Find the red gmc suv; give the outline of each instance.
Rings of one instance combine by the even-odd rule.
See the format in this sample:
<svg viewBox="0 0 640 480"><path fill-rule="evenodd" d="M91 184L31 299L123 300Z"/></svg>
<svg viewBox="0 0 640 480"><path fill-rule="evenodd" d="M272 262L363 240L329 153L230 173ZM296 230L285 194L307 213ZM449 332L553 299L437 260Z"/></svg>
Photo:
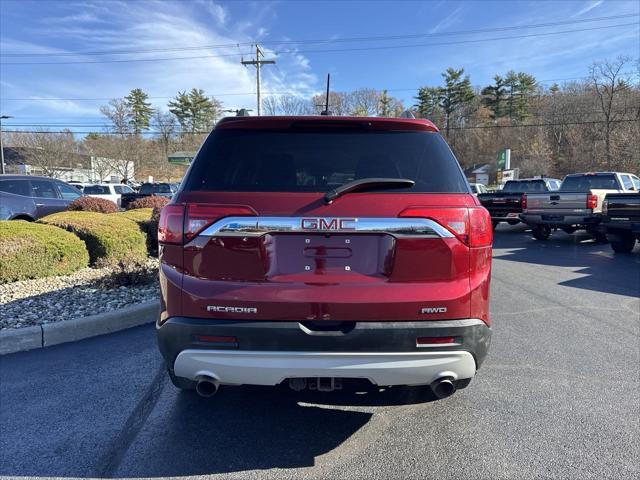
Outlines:
<svg viewBox="0 0 640 480"><path fill-rule="evenodd" d="M161 312L157 325L158 341L174 385L211 397L221 385L276 385L286 381L295 391L307 388L326 391L341 387L342 379L364 379L378 386L429 385L439 399L467 386L487 354L490 341L489 298L492 233L490 216L472 193L456 159L434 125L427 120L323 116L319 117L234 117L221 120L200 149L175 197L162 211L159 224Z"/></svg>

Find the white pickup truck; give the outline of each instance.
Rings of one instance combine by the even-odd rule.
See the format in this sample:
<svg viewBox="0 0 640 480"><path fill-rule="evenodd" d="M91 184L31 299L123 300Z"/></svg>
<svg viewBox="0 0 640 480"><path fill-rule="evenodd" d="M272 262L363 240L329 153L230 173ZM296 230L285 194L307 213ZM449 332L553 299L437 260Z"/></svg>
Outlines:
<svg viewBox="0 0 640 480"><path fill-rule="evenodd" d="M523 212L520 216L521 220L532 228L532 235L539 240L545 240L549 238L553 229L559 229L571 234L577 230L585 229L599 242L606 242L606 236L598 230L598 225L602 219L602 205L607 193L637 192L640 181L637 176L628 173L608 172L588 173L569 174L565 177L558 191L536 194L527 194L524 198Z"/></svg>
<svg viewBox="0 0 640 480"><path fill-rule="evenodd" d="M111 201L119 207L121 206L121 195L124 193L134 193L133 189L127 185L121 184L96 184L94 185L88 185L84 187L83 192L87 196L106 199Z"/></svg>

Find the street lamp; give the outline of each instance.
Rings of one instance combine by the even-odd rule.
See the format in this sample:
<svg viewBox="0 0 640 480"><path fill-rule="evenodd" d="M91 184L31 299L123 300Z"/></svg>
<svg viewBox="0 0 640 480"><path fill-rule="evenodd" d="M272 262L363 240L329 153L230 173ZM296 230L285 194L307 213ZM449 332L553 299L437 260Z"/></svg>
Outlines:
<svg viewBox="0 0 640 480"><path fill-rule="evenodd" d="M5 174L4 148L3 146L2 139L2 120L5 119L13 118L12 116L4 115L0 115L0 174Z"/></svg>

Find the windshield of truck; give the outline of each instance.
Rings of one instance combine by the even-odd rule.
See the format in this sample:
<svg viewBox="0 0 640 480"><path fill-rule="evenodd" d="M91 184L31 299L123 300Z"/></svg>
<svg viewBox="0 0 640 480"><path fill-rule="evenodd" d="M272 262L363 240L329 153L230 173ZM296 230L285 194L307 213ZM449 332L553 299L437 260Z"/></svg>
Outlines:
<svg viewBox="0 0 640 480"><path fill-rule="evenodd" d="M543 192L547 191L544 181L540 180L535 180L531 181L507 181L502 191L509 192L519 192L526 193Z"/></svg>
<svg viewBox="0 0 640 480"><path fill-rule="evenodd" d="M393 189L393 192L442 192L469 193L468 187L457 161L440 135L435 133L406 131L342 131L330 129L311 131L270 130L266 131L225 129L212 133L195 159L184 188L185 190L234 191L324 192L356 179L371 178L409 179L416 181L413 187Z"/></svg>
<svg viewBox="0 0 640 480"><path fill-rule="evenodd" d="M576 192L587 192L593 189L605 189L618 190L619 186L618 182L614 174L588 174L590 175L568 176L564 179L559 191Z"/></svg>

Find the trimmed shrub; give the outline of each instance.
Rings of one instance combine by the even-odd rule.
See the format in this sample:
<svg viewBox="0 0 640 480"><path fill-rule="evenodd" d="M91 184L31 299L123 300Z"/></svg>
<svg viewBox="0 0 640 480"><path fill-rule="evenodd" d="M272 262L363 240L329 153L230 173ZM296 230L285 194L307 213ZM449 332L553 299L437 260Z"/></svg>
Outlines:
<svg viewBox="0 0 640 480"><path fill-rule="evenodd" d="M147 250L150 256L158 256L158 251L157 232L158 218L153 219L153 213L156 209L146 208L141 208L117 213L116 215L129 219L137 223L140 229L146 235L146 240Z"/></svg>
<svg viewBox="0 0 640 480"><path fill-rule="evenodd" d="M154 208L159 207L161 208L168 203L169 203L170 199L166 197L160 196L147 196L135 200L131 202L127 205L127 210L147 208Z"/></svg>
<svg viewBox="0 0 640 480"><path fill-rule="evenodd" d="M85 244L73 234L53 226L21 221L14 220L10 221L0 221L0 284L14 281L69 274L89 265L89 256Z"/></svg>
<svg viewBox="0 0 640 480"><path fill-rule="evenodd" d="M86 196L77 199L70 203L68 207L68 211L81 211L105 213L113 213L118 211L116 204L111 201L106 199Z"/></svg>
<svg viewBox="0 0 640 480"><path fill-rule="evenodd" d="M85 242L90 258L90 264L97 267L116 265L119 261L128 259L133 260L142 260L146 258L146 239L134 221L117 215L88 212L77 211L73 212L61 212L42 218L39 222L60 227L74 233Z"/></svg>

